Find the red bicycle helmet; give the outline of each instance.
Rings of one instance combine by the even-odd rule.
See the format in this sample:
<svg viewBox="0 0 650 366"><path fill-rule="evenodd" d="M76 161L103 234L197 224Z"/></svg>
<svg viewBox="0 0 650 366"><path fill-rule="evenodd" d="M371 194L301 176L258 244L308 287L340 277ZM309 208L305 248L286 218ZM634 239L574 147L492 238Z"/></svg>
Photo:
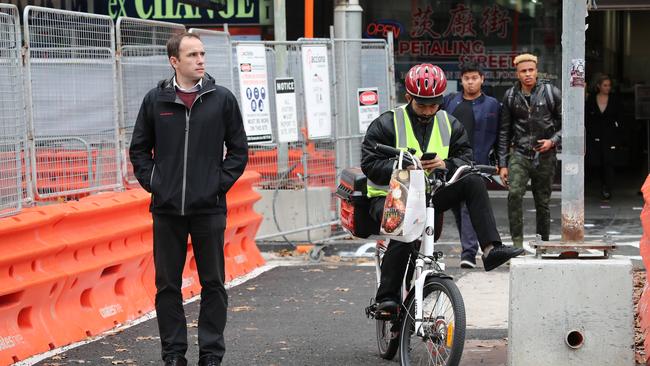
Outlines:
<svg viewBox="0 0 650 366"><path fill-rule="evenodd" d="M405 84L407 92L414 97L419 104L441 104L443 99L443 94L446 88L447 80L444 72L440 67L430 64L420 64L412 67L407 74L405 80Z"/></svg>

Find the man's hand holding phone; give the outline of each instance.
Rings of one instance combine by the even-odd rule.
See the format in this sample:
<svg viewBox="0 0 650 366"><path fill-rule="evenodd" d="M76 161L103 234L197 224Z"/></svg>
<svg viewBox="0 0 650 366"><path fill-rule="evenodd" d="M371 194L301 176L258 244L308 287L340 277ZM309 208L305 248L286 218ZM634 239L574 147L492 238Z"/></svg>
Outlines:
<svg viewBox="0 0 650 366"><path fill-rule="evenodd" d="M430 171L437 168L446 168L446 164L445 164L444 160L440 159L435 152L425 152L420 159L422 164L422 166L425 170Z"/></svg>
<svg viewBox="0 0 650 366"><path fill-rule="evenodd" d="M540 139L542 140L537 140L537 144L535 145L533 149L538 152L543 153L553 148L554 147L554 143L549 139Z"/></svg>

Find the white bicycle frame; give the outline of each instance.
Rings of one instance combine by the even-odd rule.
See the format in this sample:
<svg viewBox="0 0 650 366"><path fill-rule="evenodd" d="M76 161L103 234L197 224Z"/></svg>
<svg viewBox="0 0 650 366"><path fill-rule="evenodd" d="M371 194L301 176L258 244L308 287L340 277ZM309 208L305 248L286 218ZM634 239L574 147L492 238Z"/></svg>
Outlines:
<svg viewBox="0 0 650 366"><path fill-rule="evenodd" d="M422 241L419 252L421 255L415 260L414 281L413 286L415 290L415 322L414 327L418 335L424 336L422 327L423 319L423 289L425 281L429 275L445 271L445 263L437 261L438 268L432 267L433 261L431 258L433 256L435 249L434 235L435 231L435 210L427 201L425 224L423 232L421 236ZM472 167L468 165L463 165L458 168L452 177L447 183L447 185L452 184L457 181L461 175ZM417 169L423 169L419 159L408 151L404 151L399 155L400 163L406 154L415 165ZM380 283L381 272L380 263L380 251L376 251L376 263L377 284ZM404 275L402 286L402 299L405 299L410 288L406 285L408 269ZM382 240L387 238L382 236L374 235L370 238ZM437 306L441 307L444 305L437 302Z"/></svg>

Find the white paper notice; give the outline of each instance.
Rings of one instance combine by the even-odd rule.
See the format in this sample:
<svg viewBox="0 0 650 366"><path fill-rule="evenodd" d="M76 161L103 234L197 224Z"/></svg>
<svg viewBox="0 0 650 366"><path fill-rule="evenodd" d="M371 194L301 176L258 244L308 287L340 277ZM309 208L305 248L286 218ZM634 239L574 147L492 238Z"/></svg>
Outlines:
<svg viewBox="0 0 650 366"><path fill-rule="evenodd" d="M332 129L330 95L329 67L327 53L327 47L324 45L311 45L302 47L302 61L308 133L308 138L313 139L330 137Z"/></svg>
<svg viewBox="0 0 650 366"><path fill-rule="evenodd" d="M278 127L278 142L293 142L298 141L298 133L295 90L295 82L293 78L275 78L275 88L276 96L275 100L276 106L276 112Z"/></svg>
<svg viewBox="0 0 650 366"><path fill-rule="evenodd" d="M270 107L268 101L268 85L265 48L263 44L257 45L239 45L236 47L237 53L237 62L239 66L239 80L243 119L246 133L248 138L248 142L272 142L272 133L270 113Z"/></svg>
<svg viewBox="0 0 650 366"><path fill-rule="evenodd" d="M358 88L357 99L359 123L359 133L365 133L370 123L380 115L379 103L378 88Z"/></svg>

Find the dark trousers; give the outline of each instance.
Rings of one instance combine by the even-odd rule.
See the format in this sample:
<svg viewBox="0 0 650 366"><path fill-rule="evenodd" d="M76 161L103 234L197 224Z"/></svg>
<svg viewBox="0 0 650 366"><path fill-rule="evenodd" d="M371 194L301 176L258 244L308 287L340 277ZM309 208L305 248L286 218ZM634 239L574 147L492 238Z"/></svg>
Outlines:
<svg viewBox="0 0 650 366"><path fill-rule="evenodd" d="M443 212L465 201L481 247L494 243L501 243L501 239L497 230L486 187L481 177L477 175L468 175L468 176L436 193L432 200L436 211ZM400 301L400 289L406 268L409 256L413 249L413 245L418 242L407 243L391 240L382 260L380 285L377 292L376 301L395 300ZM385 197L376 197L371 200L370 214L376 221L381 222Z"/></svg>
<svg viewBox="0 0 650 366"><path fill-rule="evenodd" d="M185 355L187 348L187 332L181 292L183 267L186 259L188 235L192 237L192 245L200 282L202 286L198 329L199 357L215 356L221 359L225 352L225 344L223 334L226 322L228 297L224 285L225 272L224 267L224 232L226 224L225 215L208 215L182 216L153 214L154 254L156 293L155 304L162 347L162 359L170 355Z"/></svg>
<svg viewBox="0 0 650 366"><path fill-rule="evenodd" d="M459 233L462 249L461 259L468 259L474 262L478 249L478 239L471 220L469 212L465 203L463 202L457 206L452 208Z"/></svg>

